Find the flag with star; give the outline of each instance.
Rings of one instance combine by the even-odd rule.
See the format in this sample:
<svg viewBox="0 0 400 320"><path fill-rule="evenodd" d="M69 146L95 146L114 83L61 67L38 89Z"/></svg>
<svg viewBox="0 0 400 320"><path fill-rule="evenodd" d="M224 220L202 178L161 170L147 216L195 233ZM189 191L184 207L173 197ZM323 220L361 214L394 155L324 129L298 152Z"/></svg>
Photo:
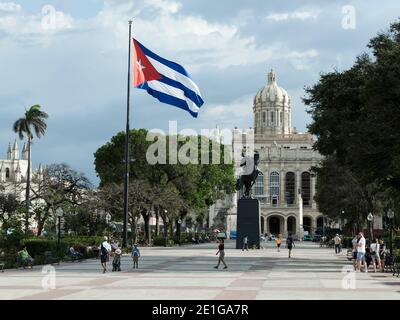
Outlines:
<svg viewBox="0 0 400 320"><path fill-rule="evenodd" d="M152 52L135 39L133 39L133 45L134 83L134 87L146 90L149 94L163 103L177 107L187 111L194 117L197 118L200 109L204 103L198 86L191 78L188 73L181 65L163 58Z"/></svg>

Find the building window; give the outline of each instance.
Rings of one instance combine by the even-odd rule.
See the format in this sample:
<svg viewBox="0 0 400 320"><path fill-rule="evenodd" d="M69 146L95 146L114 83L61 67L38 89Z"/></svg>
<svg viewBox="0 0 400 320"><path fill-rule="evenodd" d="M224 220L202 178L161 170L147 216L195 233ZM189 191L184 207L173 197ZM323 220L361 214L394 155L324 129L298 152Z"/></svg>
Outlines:
<svg viewBox="0 0 400 320"><path fill-rule="evenodd" d="M283 114L284 113L280 112L280 122L281 126L283 122Z"/></svg>
<svg viewBox="0 0 400 320"><path fill-rule="evenodd" d="M266 112L264 112L262 113L263 119L263 123L267 122L266 121Z"/></svg>
<svg viewBox="0 0 400 320"><path fill-rule="evenodd" d="M10 172L9 168L6 168L6 179L9 179L10 177Z"/></svg>
<svg viewBox="0 0 400 320"><path fill-rule="evenodd" d="M303 172L301 176L301 192L303 201L303 205L307 205L306 206L310 205L310 196L311 184L310 173L308 172Z"/></svg>
<svg viewBox="0 0 400 320"><path fill-rule="evenodd" d="M272 205L277 205L279 201L280 181L278 172L272 172L270 175L270 200Z"/></svg>
<svg viewBox="0 0 400 320"><path fill-rule="evenodd" d="M271 113L271 125L272 127L275 126L275 113L273 110Z"/></svg>
<svg viewBox="0 0 400 320"><path fill-rule="evenodd" d="M285 189L286 203L290 205L290 204L294 204L295 196L295 173L291 172L286 173Z"/></svg>
<svg viewBox="0 0 400 320"><path fill-rule="evenodd" d="M264 174L260 173L257 178L255 183L255 187L254 190L255 196L260 196L264 195L264 182L263 175Z"/></svg>

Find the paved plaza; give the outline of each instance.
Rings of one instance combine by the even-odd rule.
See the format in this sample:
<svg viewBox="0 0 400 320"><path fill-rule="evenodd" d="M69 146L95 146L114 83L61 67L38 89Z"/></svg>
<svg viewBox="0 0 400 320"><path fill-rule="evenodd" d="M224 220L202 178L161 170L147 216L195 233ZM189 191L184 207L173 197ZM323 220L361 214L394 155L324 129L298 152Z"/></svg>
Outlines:
<svg viewBox="0 0 400 320"><path fill-rule="evenodd" d="M113 273L109 263L109 272L102 275L99 260L90 260L72 263L63 263L59 266L55 266L55 284L51 279L51 273L42 273L42 267L37 266L32 270L7 270L0 274L0 299L26 299L30 300L45 299L90 300L106 299L129 300L247 300L258 299L262 300L281 299L287 300L312 299L328 300L333 299L400 299L400 279L385 273L355 273L346 271L350 265L344 254L336 256L333 249L321 248L315 243L297 243L290 260L287 256L287 250L283 248L279 253L271 242L262 249L246 251L234 250L234 242L226 242L226 261L229 267L225 270L212 268L217 264L216 243L167 248L141 248L142 255L138 269L133 270L130 256L124 256L122 262L122 272Z"/></svg>

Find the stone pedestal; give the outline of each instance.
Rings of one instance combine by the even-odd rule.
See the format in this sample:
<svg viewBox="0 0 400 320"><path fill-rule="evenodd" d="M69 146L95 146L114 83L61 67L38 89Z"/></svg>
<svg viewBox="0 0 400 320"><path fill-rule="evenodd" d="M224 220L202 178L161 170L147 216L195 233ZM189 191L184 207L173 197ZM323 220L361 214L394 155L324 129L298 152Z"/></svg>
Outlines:
<svg viewBox="0 0 400 320"><path fill-rule="evenodd" d="M243 239L247 234L249 246L255 244L258 249L260 246L260 207L259 200L255 199L238 199L237 214L237 230L236 249L242 249L243 245Z"/></svg>

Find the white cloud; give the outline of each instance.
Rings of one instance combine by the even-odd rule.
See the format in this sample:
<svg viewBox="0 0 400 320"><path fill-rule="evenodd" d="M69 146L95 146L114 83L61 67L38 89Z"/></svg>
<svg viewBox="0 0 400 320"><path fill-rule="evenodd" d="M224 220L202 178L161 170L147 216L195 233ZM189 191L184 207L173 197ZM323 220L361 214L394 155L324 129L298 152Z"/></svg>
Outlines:
<svg viewBox="0 0 400 320"><path fill-rule="evenodd" d="M182 6L182 4L178 2L174 1L164 0L145 0L146 3L156 8L162 9L162 11L170 13L175 13L179 11Z"/></svg>
<svg viewBox="0 0 400 320"><path fill-rule="evenodd" d="M57 10L52 6L44 6L42 12L35 14L26 14L21 10L21 6L16 4L6 3L8 5L3 7L9 9L6 15L0 16L0 30L6 32L6 34L16 37L28 35L44 35L57 33L64 30L73 28L74 23L74 19L69 15ZM0 10L3 3L0 3ZM11 10L11 8L16 8L15 10Z"/></svg>
<svg viewBox="0 0 400 320"><path fill-rule="evenodd" d="M220 123L222 123L226 120L232 121L238 123L238 118L251 117L252 115L252 109L254 94L250 95L246 95L234 100L227 104L212 104L208 105L204 110L204 117L209 117L219 119Z"/></svg>
<svg viewBox="0 0 400 320"><path fill-rule="evenodd" d="M315 11L292 11L294 12L273 13L269 14L266 18L267 20L271 20L279 22L279 21L294 20L315 20L319 17L319 12Z"/></svg>
<svg viewBox="0 0 400 320"><path fill-rule="evenodd" d="M22 10L21 9L21 5L11 2L0 2L0 11L13 12Z"/></svg>

